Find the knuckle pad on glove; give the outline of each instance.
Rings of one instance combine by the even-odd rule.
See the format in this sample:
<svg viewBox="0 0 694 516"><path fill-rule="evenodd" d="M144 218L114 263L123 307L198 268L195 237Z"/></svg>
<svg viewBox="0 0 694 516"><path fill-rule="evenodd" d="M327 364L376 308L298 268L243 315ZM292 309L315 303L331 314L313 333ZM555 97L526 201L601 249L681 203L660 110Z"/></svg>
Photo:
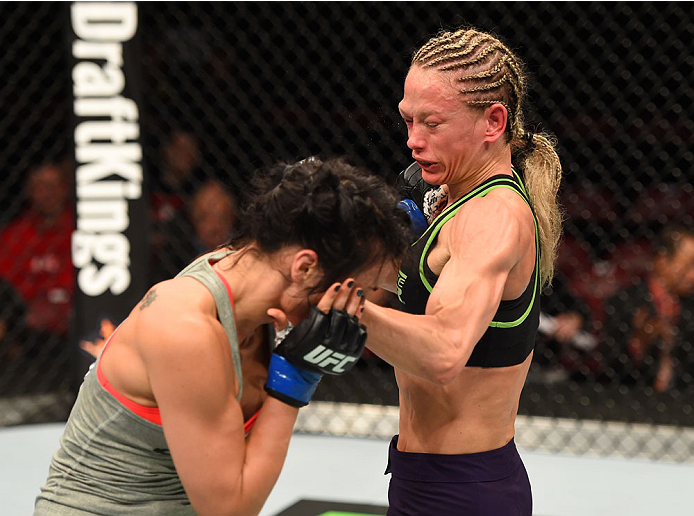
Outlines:
<svg viewBox="0 0 694 516"><path fill-rule="evenodd" d="M314 307L311 315L294 328L277 348L274 353L282 356L295 367L314 373L337 375L343 374L351 369L358 360L363 350L366 337L365 328L359 324L359 319L342 310L333 309L330 313L325 314Z"/></svg>
<svg viewBox="0 0 694 516"><path fill-rule="evenodd" d="M343 340L348 323L349 314L342 310L332 309L329 315L330 317L330 322L327 335L325 335L324 344L332 349L338 349L338 348Z"/></svg>
<svg viewBox="0 0 694 516"><path fill-rule="evenodd" d="M421 168L417 162L414 162L399 174L396 181L396 186L400 194L405 198L412 200L416 205L420 211L424 212L424 198L427 191L431 190L434 186L423 180Z"/></svg>
<svg viewBox="0 0 694 516"><path fill-rule="evenodd" d="M295 365L302 366L303 362L301 357L315 347L315 343L320 342L327 329L330 322L326 314L315 307L312 307L308 316L289 332L283 341L276 348L275 353L285 357L289 361Z"/></svg>
<svg viewBox="0 0 694 516"><path fill-rule="evenodd" d="M352 315L349 320L345 333L343 341L343 348L346 352L353 353L358 351L358 341L360 326L357 318Z"/></svg>

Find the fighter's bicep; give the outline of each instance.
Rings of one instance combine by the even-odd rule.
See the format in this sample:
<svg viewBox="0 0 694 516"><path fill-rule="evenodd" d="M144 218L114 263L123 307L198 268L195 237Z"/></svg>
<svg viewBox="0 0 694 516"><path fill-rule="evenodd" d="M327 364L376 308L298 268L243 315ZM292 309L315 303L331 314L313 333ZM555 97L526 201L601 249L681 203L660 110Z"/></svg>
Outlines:
<svg viewBox="0 0 694 516"><path fill-rule="evenodd" d="M452 313L451 317L483 317L481 324L488 323L499 305L508 276L519 259L518 245L520 232L517 219L507 210L492 203L488 203L454 218L446 242L450 256L443 268L432 292L427 307L427 313L435 313L443 310Z"/></svg>
<svg viewBox="0 0 694 516"><path fill-rule="evenodd" d="M175 467L194 505L197 499L212 495L208 490L213 481L232 487L242 468L244 440L243 417L240 405L236 398L236 379L229 358L220 342L216 332L206 328L206 324L193 322L192 326L182 323L173 331L163 335L165 342L160 342L157 350L151 350L148 359L149 378L154 396L161 415L163 429Z"/></svg>
<svg viewBox="0 0 694 516"><path fill-rule="evenodd" d="M445 266L431 294L427 304L426 313L450 320L452 324L462 325L479 323L480 328L486 327L492 319L499 305L508 273L504 268L492 266L489 262L483 263L478 267L473 266L469 263L457 265L453 258Z"/></svg>

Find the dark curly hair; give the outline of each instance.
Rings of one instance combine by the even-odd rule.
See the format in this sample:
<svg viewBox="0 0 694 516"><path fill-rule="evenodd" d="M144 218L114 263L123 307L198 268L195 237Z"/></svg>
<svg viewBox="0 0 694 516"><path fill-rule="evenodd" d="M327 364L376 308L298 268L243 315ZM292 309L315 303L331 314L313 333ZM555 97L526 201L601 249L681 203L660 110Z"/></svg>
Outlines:
<svg viewBox="0 0 694 516"><path fill-rule="evenodd" d="M226 245L237 249L253 243L263 253L271 254L288 245L295 245L314 250L325 276L314 291L321 291L355 273L388 260L395 264L401 259L412 240L409 218L397 205L398 199L396 192L381 178L363 169L350 165L341 158L322 161L313 156L292 165L280 163L258 173L253 183L254 193L242 208L230 240Z"/></svg>

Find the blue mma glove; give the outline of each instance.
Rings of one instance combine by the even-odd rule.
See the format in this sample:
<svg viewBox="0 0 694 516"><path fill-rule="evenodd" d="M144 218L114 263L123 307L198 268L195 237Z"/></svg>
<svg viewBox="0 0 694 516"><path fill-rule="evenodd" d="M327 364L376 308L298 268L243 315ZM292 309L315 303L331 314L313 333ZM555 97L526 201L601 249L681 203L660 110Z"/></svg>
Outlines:
<svg viewBox="0 0 694 516"><path fill-rule="evenodd" d="M396 188L403 199L398 203L398 207L404 209L410 218L412 229L417 239L423 234L428 225L427 220L423 213L424 209L424 197L427 191L435 187L423 180L420 166L415 161L400 173L397 178L395 184Z"/></svg>
<svg viewBox="0 0 694 516"><path fill-rule="evenodd" d="M404 209L410 218L411 228L416 237L419 238L425 231L428 225L426 219L421 211L413 200L407 198L398 202L397 207Z"/></svg>
<svg viewBox="0 0 694 516"><path fill-rule="evenodd" d="M413 231L419 236L425 231L427 227L445 207L447 203L447 192L443 186L430 184L423 180L421 167L415 161L399 174L395 185L400 194L404 198L405 204L397 204L406 210L411 219ZM422 228L422 217L425 221ZM414 211L415 206L419 212ZM407 203L408 198L412 203Z"/></svg>
<svg viewBox="0 0 694 516"><path fill-rule="evenodd" d="M307 371L294 366L286 358L275 353L273 353L271 357L265 389L269 395L274 397L294 407L302 407L308 404L315 390L322 375L318 373Z"/></svg>
<svg viewBox="0 0 694 516"><path fill-rule="evenodd" d="M293 406L301 407L309 402L322 374L342 375L351 369L357 362L363 351L366 339L366 329L356 318L341 310L332 309L327 315L316 307L312 307L308 316L295 327L275 349L272 357L265 389L272 396Z"/></svg>

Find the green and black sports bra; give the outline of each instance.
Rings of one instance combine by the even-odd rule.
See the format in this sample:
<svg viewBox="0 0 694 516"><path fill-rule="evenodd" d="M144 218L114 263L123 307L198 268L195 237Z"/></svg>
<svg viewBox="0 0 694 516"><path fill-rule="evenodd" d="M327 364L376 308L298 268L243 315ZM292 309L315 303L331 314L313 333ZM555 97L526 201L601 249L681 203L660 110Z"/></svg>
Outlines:
<svg viewBox="0 0 694 516"><path fill-rule="evenodd" d="M502 300L494 317L487 330L476 345L466 365L472 367L504 367L522 363L534 348L540 313L539 237L536 218L533 211L533 218L535 225L536 259L532 276L524 292L514 300ZM481 197L497 188L508 188L518 193L533 210L521 179L514 169L513 176L499 175L491 177L472 191L443 210L428 227L422 235L410 248L398 274L397 292L402 311L414 314L424 314L429 296L438 278L427 265L427 258L436 241L443 225L453 217L465 202L475 197Z"/></svg>

